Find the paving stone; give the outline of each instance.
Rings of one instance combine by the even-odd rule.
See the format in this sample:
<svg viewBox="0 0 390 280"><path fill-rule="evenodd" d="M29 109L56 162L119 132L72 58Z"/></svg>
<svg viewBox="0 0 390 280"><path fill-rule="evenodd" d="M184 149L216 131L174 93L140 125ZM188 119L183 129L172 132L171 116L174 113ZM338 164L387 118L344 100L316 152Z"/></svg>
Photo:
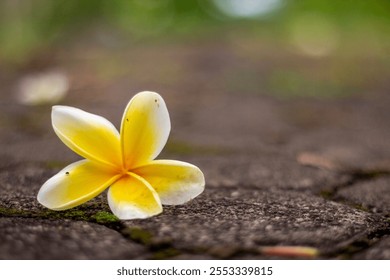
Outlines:
<svg viewBox="0 0 390 280"><path fill-rule="evenodd" d="M96 216L103 212L107 214L111 212L108 206L106 196L106 191L100 195L82 205L67 211L53 211L46 208L37 202L37 195L40 188L45 181L58 172L62 168L48 168L40 164L32 164L20 164L0 171L0 215L7 216L25 217L48 218L65 219L70 218L76 220L89 220L96 221Z"/></svg>
<svg viewBox="0 0 390 280"><path fill-rule="evenodd" d="M249 258L279 258L264 255L259 251L262 246L285 245L317 247L326 256L339 257L328 253L339 252L353 241L375 236L379 241L361 251L352 254L351 258L376 259L389 259L389 242L388 235L389 197L389 178L382 175L390 173L390 109L390 96L386 91L342 98L280 98L269 96L265 75L282 67L301 65L302 57L293 57L287 54L267 57L254 46L255 59L233 46L203 44L194 47L191 42L190 46L151 45L133 46L131 51L117 54L121 62L132 61L132 66L116 77L101 80L95 63L85 63L85 50L70 49L52 62L68 70L72 84L69 94L61 104L77 107L106 117L118 128L125 105L135 93L147 89L163 94L170 112L172 127L170 139L161 157L184 160L196 164L204 171L206 178L206 191L199 197L185 205L165 206L162 214L151 219L120 222L112 222L105 193L81 206L67 211L56 212L46 209L37 202L36 196L41 185L61 168L80 158L63 145L52 130L50 119L51 106L24 106L17 103L13 95L20 73L16 71L0 78L2 82L0 93L0 230L0 259L54 259L171 258L176 259ZM119 66L119 61L112 61L112 51L104 50L96 61L103 66L107 61ZM336 191L334 202L322 198L319 194L326 190ZM356 177L357 173L374 175L362 181ZM257 73L240 83L242 73ZM99 214L111 219L99 221ZM111 230L112 223L117 227Z"/></svg>
<svg viewBox="0 0 390 280"><path fill-rule="evenodd" d="M218 147L234 149L241 151L253 151L254 149L267 148L271 145L281 146L289 141L289 134L293 132L293 127L288 125L281 119L280 112L280 106L276 100L264 96L229 94L217 92L204 92L185 99L179 104L172 106L173 137L189 143L200 144Z"/></svg>
<svg viewBox="0 0 390 280"><path fill-rule="evenodd" d="M155 242L171 242L175 248L210 251L212 247L239 250L244 250L256 248L266 245L288 245L311 246L318 248L324 251L330 250L339 243L347 240L356 235L367 234L381 225L381 221L374 215L311 195L292 191L287 192L280 190L264 190L235 187L221 189L213 188L208 189L200 197L185 205L166 207L162 215L146 220L128 221L123 222L130 228L139 228L151 235Z"/></svg>
<svg viewBox="0 0 390 280"><path fill-rule="evenodd" d="M378 213L385 214L388 218L390 215L390 176L386 176L373 179L358 183L342 189L338 191L335 198L344 200L350 203L360 205L361 207L373 212Z"/></svg>
<svg viewBox="0 0 390 280"><path fill-rule="evenodd" d="M253 159L249 156L193 158L183 158L198 165L205 171L206 177L212 178L207 186L204 194L187 204L180 206L166 206L162 215L143 221L129 221L124 223L131 228L139 227L148 234L150 233L157 244L169 244L181 250L171 256L179 258L191 258L225 258L239 254L263 257L258 252L253 255L252 249L267 245L293 245L317 247L324 251L330 250L338 244L357 235L368 233L381 224L376 217L364 212L353 209L347 206L328 201L311 194L319 186L340 183L340 178L332 172L300 165L292 158L269 154L264 154L261 160ZM35 164L20 164L10 168L3 169L0 173L0 205L4 216L10 215L16 219L27 217L40 220L44 218L55 224L74 222L94 221L95 215L100 212L109 212L105 193L81 206L67 211L55 212L46 209L37 202L36 195L43 182L60 168L48 169L44 166ZM165 258L171 257L169 251L167 255L161 254Z"/></svg>
<svg viewBox="0 0 390 280"><path fill-rule="evenodd" d="M390 258L390 236L385 236L378 242L372 246L361 252L360 252L353 256L354 259L365 260L389 260Z"/></svg>
<svg viewBox="0 0 390 280"><path fill-rule="evenodd" d="M300 164L292 157L275 153L263 153L248 155L243 154L239 155L204 157L168 155L168 158L174 158L190 162L200 167L205 173L207 188L219 188L230 187L240 185L244 187L254 187L266 190L274 189L297 190L314 193L319 193L321 190L342 184L349 180L349 176L326 170L304 166ZM26 211L42 211L43 207L36 201L36 196L42 184L63 167L56 167L57 163L54 167L49 168L44 164L20 164L0 170L0 206ZM92 205L99 203L101 205L105 195L103 194L88 204L89 208L84 208L91 212L99 209ZM58 165L65 166L64 162Z"/></svg>
<svg viewBox="0 0 390 280"><path fill-rule="evenodd" d="M212 157L204 158L195 158L191 161L200 166L204 171L208 186L213 187L235 186L239 185L269 189L288 189L305 191L315 193L319 193L323 190L331 189L339 185L343 185L351 179L351 175L300 165L293 156L286 154L282 154L279 152L259 152L250 154L233 154L229 156Z"/></svg>
<svg viewBox="0 0 390 280"><path fill-rule="evenodd" d="M45 168L38 164L23 164L0 170L0 236L3 241L0 247L0 259L124 259L147 258L151 256L145 247L130 240L125 239L120 233L105 226L102 224L111 224L112 217L105 214L111 215L104 194L90 201L83 205L70 210L57 212L47 209L38 203L36 196L41 185L56 172L58 168L52 169Z"/></svg>
<svg viewBox="0 0 390 280"><path fill-rule="evenodd" d="M295 132L291 133L286 148L291 151L295 151L297 155L304 152L313 153L332 163L342 171L368 171L372 172L384 170L390 173L390 144L388 140L390 136L390 127L388 123L390 116L390 99L388 95L366 95L346 99L314 100L297 100L289 102L282 111L286 122L295 127Z"/></svg>
<svg viewBox="0 0 390 280"><path fill-rule="evenodd" d="M0 259L129 259L138 259L147 258L149 254L145 249L145 247L125 239L117 232L104 226L80 221L60 220L48 220L25 218L6 218L2 217L0 220L0 235L2 241L0 245Z"/></svg>
<svg viewBox="0 0 390 280"><path fill-rule="evenodd" d="M40 187L55 171L49 169L37 164L25 164L21 165L17 165L6 168L0 171L0 207L19 211L35 212L44 209L38 203L36 198Z"/></svg>

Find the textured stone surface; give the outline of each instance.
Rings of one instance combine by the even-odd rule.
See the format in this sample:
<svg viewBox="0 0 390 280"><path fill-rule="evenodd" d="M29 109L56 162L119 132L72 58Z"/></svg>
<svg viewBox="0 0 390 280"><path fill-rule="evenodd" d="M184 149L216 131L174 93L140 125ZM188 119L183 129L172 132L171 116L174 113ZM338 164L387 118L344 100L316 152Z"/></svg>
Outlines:
<svg viewBox="0 0 390 280"><path fill-rule="evenodd" d="M148 258L148 254L144 247L131 241L124 239L119 233L104 226L79 221L61 220L46 220L26 218L0 218L0 233L2 240L0 247L0 259L122 259L133 258L137 259Z"/></svg>
<svg viewBox="0 0 390 280"><path fill-rule="evenodd" d="M85 52L71 45L66 53L53 57L51 64L64 68L69 75L72 84L68 95L60 104L73 106L106 117L118 128L125 105L135 93L144 90L153 90L162 94L168 106L172 123L170 139L160 158L178 159L196 164L204 171L206 178L206 192L186 205L164 207L164 213L151 219L120 222L110 212L105 193L81 206L62 212L49 211L37 203L36 196L41 185L57 171L80 158L61 143L52 130L50 119L51 106L25 106L17 103L14 94L20 77L36 70L32 67L0 78L0 159L0 259L97 259L170 258L177 259L248 258L338 258L389 259L390 135L390 96L386 85L360 95L323 98L310 96L281 98L270 95L269 76L280 68L297 69L318 75L333 73L338 58L329 57L328 62L317 69L314 61L290 54L274 53L258 47L255 42L252 51L233 45L207 42L198 44L134 46L114 54L112 50L98 50L88 63L83 59ZM319 255L271 255L262 249L270 246L300 246L318 249ZM104 76L101 65L112 65L121 75Z"/></svg>
<svg viewBox="0 0 390 280"><path fill-rule="evenodd" d="M378 178L352 185L337 192L336 198L341 199L354 204L361 205L361 207L373 212L378 213L385 214L388 218L390 215L390 176L385 176L387 177Z"/></svg>
<svg viewBox="0 0 390 280"><path fill-rule="evenodd" d="M123 222L130 228L137 227L149 233L156 243L161 240L171 243L175 248L207 251L212 254L219 248L232 249L232 253L241 250L253 250L258 247L269 245L294 245L315 247L325 251L330 251L339 244L357 235L367 234L384 224L376 216L307 194L298 193L293 191L289 192L236 187L220 189L209 189L198 199L185 205L172 207L167 207L162 215L143 221L129 221Z"/></svg>
<svg viewBox="0 0 390 280"><path fill-rule="evenodd" d="M262 151L249 154L233 154L229 156L224 156L209 158L201 158L192 160L204 169L205 175L208 180L208 186L213 187L235 186L239 185L247 187L255 187L263 189L283 189L298 190L317 193L324 189L333 187L344 184L350 180L349 174L342 174L335 172L301 165L297 161L295 157L275 151Z"/></svg>
<svg viewBox="0 0 390 280"><path fill-rule="evenodd" d="M389 260L390 258L390 236L385 236L374 245L359 253L354 256L354 259L373 260Z"/></svg>

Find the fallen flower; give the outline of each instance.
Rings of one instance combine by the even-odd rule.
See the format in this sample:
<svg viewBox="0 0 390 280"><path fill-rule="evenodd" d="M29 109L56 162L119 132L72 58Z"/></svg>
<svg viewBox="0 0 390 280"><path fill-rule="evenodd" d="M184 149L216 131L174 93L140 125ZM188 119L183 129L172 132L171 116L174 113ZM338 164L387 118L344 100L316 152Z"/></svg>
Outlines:
<svg viewBox="0 0 390 280"><path fill-rule="evenodd" d="M104 118L69 106L54 106L52 112L52 125L57 136L73 151L85 158L68 166L44 183L39 192L37 199L43 205L53 210L65 210L79 205L95 197L109 187L108 194L108 203L113 213L120 219L131 219L151 217L162 212L162 204L171 205L183 204L203 192L205 183L204 176L199 168L186 162L171 160L155 160L167 142L170 130L170 118L165 102L159 94L145 91L137 94L131 99L126 108L122 119L120 135L112 123Z"/></svg>

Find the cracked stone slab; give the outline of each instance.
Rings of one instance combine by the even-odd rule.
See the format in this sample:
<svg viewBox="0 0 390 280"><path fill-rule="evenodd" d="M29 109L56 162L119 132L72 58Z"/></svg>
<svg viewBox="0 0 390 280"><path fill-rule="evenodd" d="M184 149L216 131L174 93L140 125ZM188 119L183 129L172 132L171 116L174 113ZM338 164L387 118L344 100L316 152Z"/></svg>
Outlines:
<svg viewBox="0 0 390 280"><path fill-rule="evenodd" d="M163 258L228 258L236 256L250 256L250 258L263 258L257 249L262 246L283 245L312 246L318 248L325 252L330 251L339 244L376 229L381 223L376 216L341 204L325 200L310 193L320 185L338 184L341 180L336 173L299 165L293 158L271 153L264 153L260 160L249 156L231 157L182 158L200 166L211 179L211 186L207 186L204 194L187 204L176 206L165 206L163 214L150 219L124 222L129 229L139 228L152 236L152 246L172 246L180 251L171 255L159 254ZM82 223L101 229L98 225L86 221L93 221L95 215L102 211L110 212L104 193L83 205L67 211L55 212L46 209L36 201L36 195L43 182L59 170L50 169L38 164L21 164L10 168L2 169L0 173L0 205L3 209L3 219L22 219L20 215L38 223L54 223L53 227L76 223ZM83 235L76 226L74 231L82 241ZM17 224L22 233L30 229ZM89 258L89 256L73 254L75 258ZM137 243L141 240L124 235ZM152 248L151 257L156 257L156 252ZM110 259L121 255L106 255ZM313 183L302 183L310 178ZM122 258L132 258L136 256L126 255ZM233 180L230 184L225 180ZM19 239L24 240L23 234ZM120 234L113 232L122 238Z"/></svg>
<svg viewBox="0 0 390 280"><path fill-rule="evenodd" d="M26 218L6 218L2 217L0 220L0 236L2 241L0 244L0 259L140 259L149 256L145 247L125 239L119 233L104 226L80 221L60 220L45 220Z"/></svg>
<svg viewBox="0 0 390 280"><path fill-rule="evenodd" d="M151 219L123 222L130 228L140 228L149 233L158 244L171 244L176 248L183 250L177 257L183 256L229 257L243 250L243 254L259 255L255 249L260 246L279 245L292 245L317 247L324 251L330 250L339 243L375 229L380 224L376 216L333 202L325 200L304 190L316 189L316 185L329 184L333 178L336 185L340 179L330 172L300 165L291 158L264 154L262 161L250 160L250 157L236 157L236 162L227 157L198 159L190 160L205 170L206 176L214 179L214 185L206 186L206 192L188 204L176 206L165 206L162 214ZM58 168L50 170L41 165L31 164L23 164L10 169L3 169L0 173L0 206L4 210L3 216L24 217L60 224L64 223L93 221L96 214L102 211L110 212L104 193L96 198L76 208L66 211L55 212L44 208L36 200L36 195L42 183L56 172ZM218 185L222 182L217 180L234 180L231 184ZM309 179L313 180L311 184L301 183ZM272 170L281 170L273 173Z"/></svg>
<svg viewBox="0 0 390 280"><path fill-rule="evenodd" d="M330 188L344 183L351 178L347 175L339 174L339 173L301 165L291 156L272 151L247 155L244 154L240 155L235 154L222 156L203 157L187 156L178 156L174 158L190 162L199 166L205 175L207 187L217 188L241 185L249 186L267 190L272 189L296 190L315 193L319 193L324 188ZM5 168L0 170L0 206L29 211L34 210L40 211L44 208L36 201L36 196L42 184L61 169L65 164L61 167L49 168L44 164L39 164L27 163L25 164L18 164L12 167ZM97 199L101 201L103 194Z"/></svg>
<svg viewBox="0 0 390 280"><path fill-rule="evenodd" d="M205 251L213 255L216 250L216 255L227 257L237 252L255 250L261 246L276 245L291 245L315 247L325 252L330 251L340 243L362 234L368 234L382 224L377 216L308 194L291 191L287 192L280 190L266 190L232 187L223 189L209 188L198 198L185 205L165 207L163 214L147 220L125 221L128 228L139 228L151 235L155 243L164 242L182 250ZM218 252L222 248L223 253Z"/></svg>
<svg viewBox="0 0 390 280"><path fill-rule="evenodd" d="M41 165L35 164L24 164L0 170L0 239L4 241L0 245L0 259L122 259L149 258L150 254L145 247L130 240L125 239L120 233L103 225L105 223L110 224L112 220L107 220L106 213L110 213L104 194L92 200L81 206L65 211L51 211L38 203L36 196L41 185L56 172L58 168L50 170ZM107 219L113 219L110 215Z"/></svg>
<svg viewBox="0 0 390 280"><path fill-rule="evenodd" d="M340 199L350 203L360 205L364 208L376 213L380 213L389 216L390 214L390 176L376 178L362 182L359 182L353 185L343 188L336 193L335 199Z"/></svg>

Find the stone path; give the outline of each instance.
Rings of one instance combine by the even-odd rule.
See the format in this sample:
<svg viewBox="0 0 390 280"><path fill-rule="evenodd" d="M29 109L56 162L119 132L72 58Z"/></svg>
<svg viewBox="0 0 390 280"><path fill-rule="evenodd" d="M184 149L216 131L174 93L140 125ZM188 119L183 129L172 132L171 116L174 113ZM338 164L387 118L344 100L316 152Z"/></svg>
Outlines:
<svg viewBox="0 0 390 280"><path fill-rule="evenodd" d="M202 44L198 46L158 46L119 52L100 50L89 52L77 45L68 51L56 51L53 60L30 65L29 72L58 66L66 70L72 82L70 93L62 103L105 116L118 127L124 107L133 94L142 90L155 90L164 96L171 114L172 130L169 142L160 158L184 160L198 165L206 175L206 190L202 195L185 205L164 207L162 215L145 220L119 221L111 214L104 194L79 207L61 212L50 211L37 203L36 196L41 185L60 169L78 158L56 138L50 124L50 106L26 107L15 102L15 85L22 74L1 71L0 134L0 217L0 259L272 259L276 258L363 259L390 259L390 97L385 89L339 98L300 97L288 99L267 96L263 76L269 67L280 67L283 57L272 66L276 57L251 59L237 55L232 46ZM261 77L247 77L243 69L251 70ZM302 59L292 56L287 64Z"/></svg>

